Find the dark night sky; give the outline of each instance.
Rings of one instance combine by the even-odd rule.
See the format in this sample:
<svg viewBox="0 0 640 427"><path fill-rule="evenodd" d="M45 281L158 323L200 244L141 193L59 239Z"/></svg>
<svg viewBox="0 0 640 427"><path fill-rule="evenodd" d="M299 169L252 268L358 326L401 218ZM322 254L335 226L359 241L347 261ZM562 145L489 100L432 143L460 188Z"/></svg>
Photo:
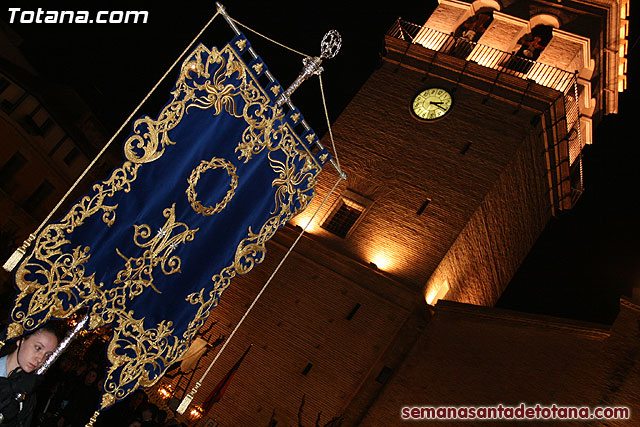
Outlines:
<svg viewBox="0 0 640 427"><path fill-rule="evenodd" d="M633 76L638 60L638 35L632 8L628 78L630 87L620 98L620 114L606 117L594 133L595 144L585 150L585 192L574 210L553 220L499 302L500 307L604 323L611 323L616 315L620 294L630 295L632 285L640 285L640 238L638 186L640 179L638 136L630 130L636 93ZM91 2L94 10L148 10L148 24L8 24L25 39L22 47L47 83L72 86L85 98L111 135L131 112L215 12L214 1L169 2L165 4L132 0L127 2ZM337 29L343 36L342 52L335 59L325 62L323 79L331 120L335 119L377 64L384 34L398 17L422 25L436 4L435 0L420 2L385 2L374 8L367 2L325 1L320 2L280 1L273 2L229 0L223 3L231 16L241 23L286 45L310 55L319 55L319 43L326 30ZM301 57L245 31L247 36L281 84L286 86L295 79L301 67ZM322 136L326 129L317 80L304 84L292 98L312 127ZM18 1L8 6L31 10L87 10L88 2L44 2ZM207 45L223 45L230 30L220 16L200 40ZM174 71L141 112L153 116L168 98L168 91L175 78ZM9 23L9 13L5 7L0 18Z"/></svg>

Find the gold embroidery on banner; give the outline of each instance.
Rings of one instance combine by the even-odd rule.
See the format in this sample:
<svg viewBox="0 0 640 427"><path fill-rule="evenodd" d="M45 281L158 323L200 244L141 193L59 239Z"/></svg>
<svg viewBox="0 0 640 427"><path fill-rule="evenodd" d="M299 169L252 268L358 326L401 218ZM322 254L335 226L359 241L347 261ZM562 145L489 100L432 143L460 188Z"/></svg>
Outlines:
<svg viewBox="0 0 640 427"><path fill-rule="evenodd" d="M243 51L244 50L246 46L247 40L243 39L236 41L236 45L239 51Z"/></svg>
<svg viewBox="0 0 640 427"><path fill-rule="evenodd" d="M109 205L106 201L118 191L129 192L131 183L136 179L139 165L126 161L121 168L115 169L109 179L92 187L93 194L83 197L69 211L59 223L48 224L37 237L30 255L24 258L16 272L16 284L20 290L11 314L13 324L20 324L20 329L10 327L11 338L18 336L24 331L31 331L38 328L52 317L63 318L86 306L89 301L102 299L98 284L94 283L94 275L85 276L84 265L88 260L90 248L78 246L71 249L71 253L63 253L61 248L70 242L66 238L66 233L70 233L92 216L102 212L102 220L107 226L111 226L115 220L115 211L118 205ZM99 324L96 316L91 314L90 326ZM27 274L38 275L34 280L27 280ZM27 296L32 296L26 306L23 305ZM50 286L43 286L37 277L46 283Z"/></svg>
<svg viewBox="0 0 640 427"><path fill-rule="evenodd" d="M238 184L238 177L236 173L236 167L231 163L225 160L213 157L209 162L203 160L192 172L188 180L189 185L186 191L187 197L194 211L204 216L212 215L223 210L234 195ZM215 169L217 168L223 168L231 178L230 187L222 201L218 203L215 207L204 207L197 198L197 194L195 188L202 173L210 169Z"/></svg>
<svg viewBox="0 0 640 427"><path fill-rule="evenodd" d="M191 79L191 70L183 70L177 83L185 93L181 95L190 103L186 108L214 109L213 115L219 115L223 110L234 117L242 118L245 111L237 111L235 98L246 92L257 91L255 85L247 82L248 71L242 62L234 58L223 55L214 48L210 51L200 44L193 55L197 55L197 61L206 71L213 64L221 64L215 71L212 77L208 72L198 72L195 77L206 77L208 81L199 84L195 79ZM243 82L239 87L225 82L234 75ZM199 97L195 96L195 91L203 91L207 95ZM208 54L206 62L202 63L202 54Z"/></svg>
<svg viewBox="0 0 640 427"><path fill-rule="evenodd" d="M17 337L22 335L24 331L22 326L21 325L16 323L12 323L9 327L7 334L9 339L10 338Z"/></svg>
<svg viewBox="0 0 640 427"><path fill-rule="evenodd" d="M263 66L263 64L261 63L257 63L253 65L253 68L256 73L257 74L261 74Z"/></svg>
<svg viewBox="0 0 640 427"><path fill-rule="evenodd" d="M145 328L142 319L135 319L132 312L125 312L120 315L111 340L107 348L107 357L111 364L108 368L107 379L104 384L104 393L101 404L102 409L126 397L133 388L152 386L161 376L167 367L166 363L176 360L188 350L188 341L177 339L173 335L174 328L171 321L162 321L154 328Z"/></svg>
<svg viewBox="0 0 640 427"><path fill-rule="evenodd" d="M180 271L181 259L177 256L171 254L178 246L194 239L195 234L199 229L190 229L186 224L175 221L175 203L169 208L163 210L163 216L168 219L153 237L151 228L147 225L134 225L134 235L133 239L136 246L145 249L144 253L138 258L128 257L122 254L120 250L116 248L117 254L126 261L125 268L119 271L116 276L115 284L126 283L128 290L128 297L132 298L142 293L146 287L151 287L156 293L162 293L154 286L153 269L159 264L164 275L170 275Z"/></svg>
<svg viewBox="0 0 640 427"><path fill-rule="evenodd" d="M220 51L199 45L184 61L171 100L154 119L145 116L135 122L133 134L125 141L124 152L127 160L105 181L94 186L91 193L75 204L60 222L47 225L38 237L30 254L24 258L16 273L16 282L20 290L8 330L17 335L35 329L52 317L64 318L84 307L90 307L90 330L106 324L113 324L113 337L107 349L109 364L105 381L102 409L122 399L138 386L150 386L160 378L166 369L186 351L191 341L218 302L220 296L237 274L245 274L264 259L266 241L295 214L305 208L312 196L320 166L306 151L290 126L282 121L284 117L282 109L270 105L268 95L252 77L247 67L229 45ZM127 307L129 299L153 284L150 269L159 264L164 274L178 271L181 262L172 255L175 247L194 238L195 231L175 221L175 211L165 210L166 223L153 238L151 229L144 225L134 229L134 240L137 246L146 249L142 257L134 258L118 253L125 261L125 267L108 287L95 281L95 273L84 270L94 248L83 246L70 247L68 235L94 215L100 215L106 229L114 224L118 206L109 199L118 192L129 192L140 167L163 156L167 148L175 144L167 133L180 123L185 114L192 108L209 110L214 117L224 112L245 122L247 126L235 148L239 160L245 163L264 150L268 150L268 160L277 176L272 183L276 190L270 218L258 230L247 229L247 236L237 245L234 261L212 276L212 285L185 298L194 308L194 315L183 333L174 336L175 326L166 320L148 328ZM197 174L213 168L224 168L232 179L226 197L213 208L200 205L203 215L224 209L235 191L238 173L221 160L220 164L208 162ZM189 180L188 201L197 207L198 203L196 168ZM297 122L301 116L295 113L292 118Z"/></svg>
<svg viewBox="0 0 640 427"><path fill-rule="evenodd" d="M309 133L311 134L306 135L306 138L309 143L313 143L316 137L314 133Z"/></svg>

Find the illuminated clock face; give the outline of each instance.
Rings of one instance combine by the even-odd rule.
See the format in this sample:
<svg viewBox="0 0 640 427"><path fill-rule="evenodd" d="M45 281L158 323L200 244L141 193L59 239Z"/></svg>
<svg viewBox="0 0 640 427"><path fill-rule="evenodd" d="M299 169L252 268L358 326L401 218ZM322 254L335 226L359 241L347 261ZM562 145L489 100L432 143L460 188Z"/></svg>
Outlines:
<svg viewBox="0 0 640 427"><path fill-rule="evenodd" d="M414 97L412 104L412 110L415 116L420 120L431 121L439 119L446 115L451 109L453 100L451 94L447 91L441 88L430 88L421 92Z"/></svg>

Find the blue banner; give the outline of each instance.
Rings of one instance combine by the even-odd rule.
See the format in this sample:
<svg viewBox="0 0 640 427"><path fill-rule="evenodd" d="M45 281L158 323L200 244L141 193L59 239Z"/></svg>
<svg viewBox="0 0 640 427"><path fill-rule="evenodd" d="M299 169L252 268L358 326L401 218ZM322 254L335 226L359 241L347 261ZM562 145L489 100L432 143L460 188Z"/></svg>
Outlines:
<svg viewBox="0 0 640 427"><path fill-rule="evenodd" d="M136 388L151 386L185 351L236 274L245 274L265 259L265 243L293 216L305 208L313 196L316 179L328 157L327 151L310 152L318 141L312 130L298 136L293 127L303 119L297 110L286 112L274 103L282 90L276 81L263 88L257 80L267 67L259 58L246 65L241 56L250 45L242 34L220 49L199 45L184 61L170 99L156 119L145 116L137 120L124 145L125 161L105 180L94 184L90 192L76 202L61 220L47 225L15 273L18 292L6 336L11 339L36 328L51 318L64 318L81 309L89 310L91 330L109 324L114 330L107 351L107 371L102 402L103 409L131 394Z"/></svg>

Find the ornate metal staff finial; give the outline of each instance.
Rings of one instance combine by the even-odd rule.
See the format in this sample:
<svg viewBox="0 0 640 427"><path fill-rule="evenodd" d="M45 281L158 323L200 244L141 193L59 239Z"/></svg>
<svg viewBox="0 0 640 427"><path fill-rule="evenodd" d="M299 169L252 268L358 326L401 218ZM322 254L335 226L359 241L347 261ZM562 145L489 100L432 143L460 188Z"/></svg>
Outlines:
<svg viewBox="0 0 640 427"><path fill-rule="evenodd" d="M330 59L336 56L340 49L342 40L338 31L335 30L331 30L325 34L321 42L321 53L319 57L305 57L303 60L303 68L300 74L284 93L280 96L276 102L276 105L280 106L289 100L291 95L300 85L303 82L312 75L316 75L321 73L323 69L320 65L324 59Z"/></svg>
<svg viewBox="0 0 640 427"><path fill-rule="evenodd" d="M341 47L342 42L340 33L336 30L331 30L325 34L321 42L321 58L326 59L330 59L334 57L338 54Z"/></svg>

